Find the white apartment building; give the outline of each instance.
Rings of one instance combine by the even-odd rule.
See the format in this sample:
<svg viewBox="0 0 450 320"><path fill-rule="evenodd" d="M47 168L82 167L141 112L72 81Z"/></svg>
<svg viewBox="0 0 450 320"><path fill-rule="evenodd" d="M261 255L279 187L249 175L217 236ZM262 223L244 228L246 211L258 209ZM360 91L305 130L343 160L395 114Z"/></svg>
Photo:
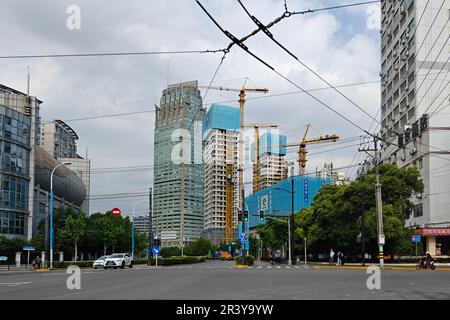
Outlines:
<svg viewBox="0 0 450 320"><path fill-rule="evenodd" d="M284 158L284 154L272 153L264 153L260 155L259 162L258 171L259 176L258 185L258 190L264 189L281 181L288 177L288 163Z"/></svg>
<svg viewBox="0 0 450 320"><path fill-rule="evenodd" d="M275 134L268 132L259 137L259 153L258 176L259 174L258 183L258 190L261 190L277 183L287 178L288 176L288 169L289 167L288 162L284 158L286 154L286 146L287 136Z"/></svg>
<svg viewBox="0 0 450 320"><path fill-rule="evenodd" d="M382 56L381 67L382 95L381 116L382 128L380 133L383 140L391 142L382 144L381 156L383 161L397 164L400 167L416 166L420 171L425 187L424 193L412 197L415 207L407 223L425 238L426 249L434 255L450 255L450 169L450 109L449 105L450 89L450 47L449 43L450 33L450 0L413 0L391 1L383 0L381 4L382 16L381 40Z"/></svg>
<svg viewBox="0 0 450 320"><path fill-rule="evenodd" d="M325 163L323 168L317 171L317 172L316 176L322 179L331 179L335 185L345 185L350 183L349 179L343 171L336 171L333 166L333 165L332 161L331 163Z"/></svg>
<svg viewBox="0 0 450 320"><path fill-rule="evenodd" d="M218 243L225 240L226 212L226 187L227 179L231 179L233 186L233 213L237 213L238 201L238 142L239 132L219 129L211 129L205 140L204 149L205 173L204 198L204 210L205 214L204 221L204 236L213 242ZM228 176L227 168L227 164L233 165L233 173L231 177ZM233 218L234 228L237 228L237 218L235 214Z"/></svg>

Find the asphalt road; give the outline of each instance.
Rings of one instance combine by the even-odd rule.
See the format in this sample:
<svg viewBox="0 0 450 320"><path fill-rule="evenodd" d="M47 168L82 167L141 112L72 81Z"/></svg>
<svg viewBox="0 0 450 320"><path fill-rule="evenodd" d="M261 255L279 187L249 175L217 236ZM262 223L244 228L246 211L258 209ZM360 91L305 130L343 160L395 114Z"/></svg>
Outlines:
<svg viewBox="0 0 450 320"><path fill-rule="evenodd" d="M121 299L185 299L189 300L196 299L203 300L256 299L260 300L273 299L427 299L450 299L450 271L404 271L392 270L381 271L381 290L369 290L366 285L369 274L364 270L314 268L278 266L258 265L245 269L234 268L233 262L223 262L213 261L200 264L157 268L137 265L134 269L100 270L82 269L80 290L67 290L66 282L69 275L63 271L41 272L0 272L0 299Z"/></svg>

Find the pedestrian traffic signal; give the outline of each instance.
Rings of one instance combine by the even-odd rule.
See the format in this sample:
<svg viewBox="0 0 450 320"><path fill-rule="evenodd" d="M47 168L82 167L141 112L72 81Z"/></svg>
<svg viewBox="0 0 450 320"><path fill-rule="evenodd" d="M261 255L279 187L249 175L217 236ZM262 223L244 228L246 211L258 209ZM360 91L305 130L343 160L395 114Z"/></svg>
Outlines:
<svg viewBox="0 0 450 320"><path fill-rule="evenodd" d="M248 211L244 211L243 218L245 222L248 222L249 216L248 215Z"/></svg>
<svg viewBox="0 0 450 320"><path fill-rule="evenodd" d="M242 222L243 217L242 216L242 211L240 210L238 210L238 221L241 222Z"/></svg>
<svg viewBox="0 0 450 320"><path fill-rule="evenodd" d="M264 212L262 209L259 213L259 218L260 222L264 222L265 220Z"/></svg>
<svg viewBox="0 0 450 320"><path fill-rule="evenodd" d="M153 242L153 246L156 247L160 247L161 245L161 239L154 239Z"/></svg>

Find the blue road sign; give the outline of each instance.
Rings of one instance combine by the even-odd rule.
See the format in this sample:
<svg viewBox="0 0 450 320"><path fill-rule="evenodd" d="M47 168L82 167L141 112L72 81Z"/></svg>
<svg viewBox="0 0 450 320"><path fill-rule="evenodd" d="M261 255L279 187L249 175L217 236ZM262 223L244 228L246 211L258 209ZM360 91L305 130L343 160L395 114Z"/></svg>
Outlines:
<svg viewBox="0 0 450 320"><path fill-rule="evenodd" d="M232 246L230 245L228 245L228 252L230 252L231 254L232 250Z"/></svg>
<svg viewBox="0 0 450 320"><path fill-rule="evenodd" d="M160 253L160 248L158 247L153 247L152 249L152 253L156 255Z"/></svg>
<svg viewBox="0 0 450 320"><path fill-rule="evenodd" d="M415 243L416 244L421 242L422 241L421 236L422 235L413 235L411 238L412 243Z"/></svg>
<svg viewBox="0 0 450 320"><path fill-rule="evenodd" d="M35 247L29 246L24 246L23 249L23 251L35 251Z"/></svg>

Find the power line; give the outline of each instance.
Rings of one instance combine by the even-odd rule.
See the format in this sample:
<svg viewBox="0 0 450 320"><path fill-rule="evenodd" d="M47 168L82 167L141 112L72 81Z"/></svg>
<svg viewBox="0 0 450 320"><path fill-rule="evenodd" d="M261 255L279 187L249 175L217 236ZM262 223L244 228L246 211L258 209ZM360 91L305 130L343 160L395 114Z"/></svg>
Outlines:
<svg viewBox="0 0 450 320"><path fill-rule="evenodd" d="M89 117L66 119L62 120L65 122L72 122L89 120L93 120L103 118L117 117L149 113L154 113L156 110L141 110L143 111L138 111L126 113L109 114ZM246 98L247 101L252 100L271 98L283 96L299 94L303 94L305 91L300 91L296 90L298 91L293 91L276 94L269 94L262 96L258 96L250 97ZM334 86L337 88L344 88L357 86L361 86L370 84L379 83L381 80L370 80L372 81L350 83ZM313 92L329 90L332 89L329 87L320 87L304 90L307 92ZM207 105L226 103L234 102L237 100L233 99L234 100L225 100L209 103L204 105L209 106ZM435 73L431 73L428 75L434 75L439 73L437 72ZM416 75L418 78L425 75ZM450 71L444 71L448 73ZM47 121L43 123L48 123Z"/></svg>
<svg viewBox="0 0 450 320"><path fill-rule="evenodd" d="M224 52L224 53L216 69L210 82L204 95L202 99L202 104L206 97L214 81L214 80L218 73L220 69L223 64L223 62L226 57L227 52ZM195 115L194 115L193 119L190 124L188 129L190 129L192 125L195 121L199 111L201 108L199 107L196 111Z"/></svg>
<svg viewBox="0 0 450 320"><path fill-rule="evenodd" d="M350 4L340 5L329 7L322 8L318 9L311 9L304 11L294 12L296 11L292 12L287 11L287 7L285 12L291 15L302 15L308 13L312 13L322 11L332 10L339 9L347 8L356 6L360 6L369 4L380 3L380 0L376 1L370 1L354 3Z"/></svg>
<svg viewBox="0 0 450 320"><path fill-rule="evenodd" d="M315 71L285 47L281 43L275 39L273 35L264 24L261 23L255 16L250 14L250 13L247 9L243 4L241 0L237 0L243 9L250 18L259 28L264 34L281 48L299 63L323 82L325 83L336 92L343 97L353 105L373 120L379 123L379 121L367 112L360 106L346 95L344 94Z"/></svg>
<svg viewBox="0 0 450 320"><path fill-rule="evenodd" d="M224 49L220 49L216 50L195 50L173 51L153 51L131 52L127 52L93 53L84 53L62 54L58 54L26 55L16 55L0 56L0 59L18 59L41 58L59 58L82 57L88 57L111 56L126 56L149 55L158 55L181 54L196 54L213 53L224 52Z"/></svg>

